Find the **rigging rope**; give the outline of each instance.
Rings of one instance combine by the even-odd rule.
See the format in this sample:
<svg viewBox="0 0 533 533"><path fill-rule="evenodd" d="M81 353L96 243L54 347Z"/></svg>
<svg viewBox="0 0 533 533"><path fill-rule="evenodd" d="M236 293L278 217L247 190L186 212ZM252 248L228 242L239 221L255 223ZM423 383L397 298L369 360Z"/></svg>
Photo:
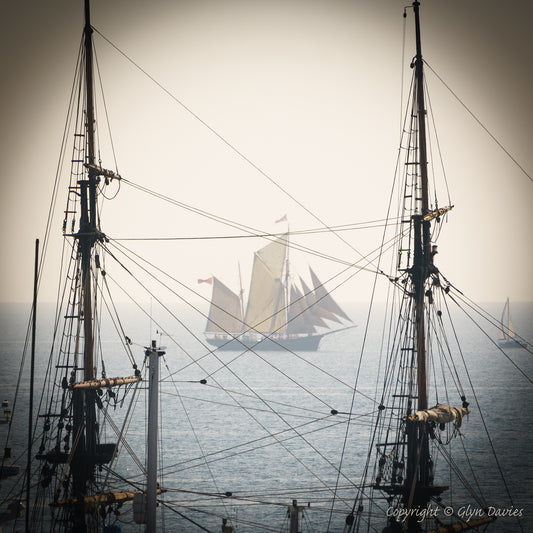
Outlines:
<svg viewBox="0 0 533 533"><path fill-rule="evenodd" d="M471 116L510 159L522 172L530 181L533 181L533 178L525 169L511 154L503 145L490 131L481 121L467 106L450 87L428 63L424 59L424 64L428 67L439 80L461 105Z"/></svg>
<svg viewBox="0 0 533 533"><path fill-rule="evenodd" d="M250 234L228 235L183 236L178 237L174 236L170 237L116 237L112 240L119 241L180 241L203 240L227 240L249 238L279 238L288 232L270 233L260 233L259 230L254 230L255 232ZM349 231L363 229L370 229L383 227L389 222L385 219L372 221L347 224L336 226L331 226L331 229L337 231ZM323 228L315 228L317 229L297 230L290 230L290 237L297 235L310 235L328 232L330 230ZM383 221L387 222L384 224L379 224ZM292 243L287 243L291 247Z"/></svg>
<svg viewBox="0 0 533 533"><path fill-rule="evenodd" d="M202 446L199 438L189 415L189 413L185 406L184 400L182 396L178 390L176 382L172 380L176 393L176 394L180 401L182 409L185 414L188 423L190 428L193 433L196 443L204 461L204 464L208 470L210 476L216 490L219 491L216 479L210 466L205 453ZM167 363L166 358L163 357L166 367L170 375L170 370ZM223 500L223 504L225 508L225 503Z"/></svg>
<svg viewBox="0 0 533 533"><path fill-rule="evenodd" d="M97 29L93 27L94 31L99 35L111 46L129 62L149 79L175 102L199 122L232 151L265 178L273 185L311 216L326 229L331 232L346 245L362 258L364 258L363 254L334 230L324 221L290 193L263 169L255 163L234 145L218 132L189 107L186 105L169 90L167 89L159 82L124 52L120 49Z"/></svg>
<svg viewBox="0 0 533 533"><path fill-rule="evenodd" d="M133 182L123 177L122 182L155 197L214 221L245 232L250 236L257 237L263 237L267 240L273 241L273 238L279 234L266 233L258 230L251 227L202 210L193 206L188 205L165 195L149 189ZM370 265L374 260L368 258L376 251L362 255L360 260L355 262L335 258L318 250L317 250L292 242L287 245L291 248L322 258L338 262L347 265L353 265L357 266L359 261L365 260ZM373 272L375 271L365 266L364 270Z"/></svg>
<svg viewBox="0 0 533 533"><path fill-rule="evenodd" d="M337 467L332 463L314 446L300 433L282 416L271 407L267 401L257 394L257 392L250 388L248 384L239 377L229 366L228 369L241 384L247 388L252 394L256 396L258 400L264 403L268 409L290 428L309 446L333 468L337 471ZM323 483L325 487L329 486L297 456L280 441L276 439L281 446L299 463L317 479ZM272 435L270 431L250 412L243 406L241 406L246 413L268 433ZM159 300L156 301L164 308L184 327L187 327ZM310 391L304 387L303 388L305 391L313 396L318 400L322 402L319 398ZM242 405L226 391L225 391L237 404ZM219 358L213 350L212 355L221 362ZM140 285L151 294L146 287L137 280ZM293 380L296 385L301 387L303 386ZM164 286L169 290L171 290L168 286ZM131 298L128 292L125 293ZM117 282L117 286L121 286ZM195 364L199 364L197 360ZM194 335L190 330L188 331ZM109 253L112 257L113 254ZM347 477L343 474L344 477ZM174 292L178 297L178 295Z"/></svg>
<svg viewBox="0 0 533 533"><path fill-rule="evenodd" d="M510 362L524 377L529 383L533 384L533 379L526 374L518 365L492 338L474 319L457 301L451 294L450 297L454 302L477 327L491 342ZM532 353L530 349L524 348L526 350L530 353ZM471 306L467 302L467 305ZM461 296L457 295L459 298Z"/></svg>
<svg viewBox="0 0 533 533"><path fill-rule="evenodd" d="M122 244L119 249L125 256L124 249L139 259L143 261L153 268L166 276L171 280L192 293L206 301L210 301L209 300L189 287L160 269L156 266L132 251L127 249ZM182 301L191 307L205 318L209 318L205 314L176 292L157 278L150 272L146 268L142 267L139 263L131 260L135 264L159 283L178 297ZM329 377L350 388L345 382L329 373L315 364L307 360L297 353L290 350L285 350L296 357L300 360L325 374ZM204 356L193 360L191 364L196 364L204 357L214 354L215 350L208 347L202 342L200 338L196 335L179 320L173 313L170 314L208 351ZM265 361L266 363L285 375L282 371L273 366L271 362L261 356L251 348L246 347L245 351L228 363L224 363L219 369L208 374L210 378L217 372L221 370L249 351L253 353L258 357ZM130 275L134 275L110 252L109 253ZM329 279L328 282L344 273L346 269ZM339 283L333 290L352 277L360 271L353 274L343 282ZM354 391L371 400L375 401L359 391ZM139 280L135 280L142 286L147 290ZM178 370L178 372L183 371L187 366ZM329 410L333 406L327 405ZM314 395L306 389L305 389L309 394ZM274 339L270 339L274 342L278 342ZM179 347L184 351L183 347ZM113 243L112 239L110 242ZM115 281L119 287L118 283Z"/></svg>
<svg viewBox="0 0 533 533"><path fill-rule="evenodd" d="M514 501L512 497L502 468L491 437L480 405L473 385L472 380L465 362L463 358L463 362L465 367L466 375L470 384L471 391L472 391L481 420L495 461L502 480L503 481L506 493L514 508ZM457 302L452 295L449 295L450 299L473 321L476 326L480 327ZM484 329L480 328L484 334ZM521 523L520 525L522 530Z"/></svg>
<svg viewBox="0 0 533 533"><path fill-rule="evenodd" d="M371 316L377 284L378 275L374 275L372 287L371 298L365 323L365 328L356 373L351 402L350 412L353 411L355 400L355 392L357 389L363 358L365 351ZM401 143L402 135L400 135L400 147L397 155L393 182L390 193L386 217L386 223L383 230L380 246L378 248L380 252L377 259L378 263L376 270L376 274L382 272L380 267L383 254L383 249L385 245L385 237L389 219L399 221L401 217L390 218L392 209L394 192L399 174L399 168L401 157ZM350 423L348 423L346 429L338 470L339 473L341 472L349 434ZM362 487L366 478L371 456L371 447L369 447L369 451L363 473L361 477L361 482L360 486ZM331 524L335 502L335 496L339 480L338 474L336 482L334 496L331 506L329 519L327 528L328 532ZM354 513L357 505L363 493L361 487L359 489L352 507L352 514ZM399 237L404 236L401 231Z"/></svg>

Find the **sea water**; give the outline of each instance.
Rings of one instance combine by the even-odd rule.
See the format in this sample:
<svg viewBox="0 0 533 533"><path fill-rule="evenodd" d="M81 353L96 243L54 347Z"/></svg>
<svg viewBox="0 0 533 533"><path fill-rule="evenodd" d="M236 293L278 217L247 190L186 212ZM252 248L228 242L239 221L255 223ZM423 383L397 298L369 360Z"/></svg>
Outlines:
<svg viewBox="0 0 533 533"><path fill-rule="evenodd" d="M382 307L376 308L376 319L365 334L368 309L365 304L355 304L347 311L359 327L323 338L318 352L292 354L281 352L217 352L215 357L195 336L202 338L203 318L177 306L174 312L192 333L178 325L138 318L132 306L123 306L125 334L133 340L132 350L140 366L151 337L166 345L166 354L161 360L160 446L159 484L168 489L158 509L160 531L220 531L223 516L228 518L236 532L288 531L288 508L294 500L304 508L300 531L342 531L353 502L369 448L370 426L358 422L375 409L373 401L381 341ZM461 347L469 376L462 380L467 391L471 380L476 393L468 392L472 413L463 423L461 441L452 445L470 449L470 462L477 475L471 485L480 487L495 514L520 514L523 531L533 528L532 394L533 356L519 347L502 353L493 342L497 337L496 329L486 328L488 336L462 313L456 312L455 323ZM29 349L21 372L21 358L28 335L29 304L0 304L0 385L2 397L13 403L18 384L19 393L13 413L17 421L11 428L12 462L25 466L29 375ZM144 476L136 462L145 463L146 400L144 390L139 393L131 423L124 430L135 459L123 450L117 459L116 469L136 487L143 488ZM35 403L37 409L52 338L55 306L44 303L38 307ZM105 355L107 377L133 375L132 367L112 334L112 325L104 322L101 350ZM533 330L533 303L514 303L513 312L515 330L530 341ZM458 493L452 503L456 515L475 518L480 506L468 493ZM143 531L145 527L133 524L131 505L126 503L112 520L126 531ZM500 516L491 530L511 533L521 531L519 522L511 516ZM1 481L2 510L6 511L6 497L14 497L14 479ZM122 406L108 403L109 412L120 424L130 398L126 397ZM484 306L493 316L498 316L500 304L488 304ZM0 438L5 439L7 424L0 427ZM113 443L116 436L110 432L103 439ZM352 422L347 432L347 413L352 412ZM384 515L388 506L382 501L379 508ZM364 341L364 361L358 365ZM460 464L468 477L469 464ZM357 379L358 394L353 395L353 386ZM332 417L331 408L340 412Z"/></svg>

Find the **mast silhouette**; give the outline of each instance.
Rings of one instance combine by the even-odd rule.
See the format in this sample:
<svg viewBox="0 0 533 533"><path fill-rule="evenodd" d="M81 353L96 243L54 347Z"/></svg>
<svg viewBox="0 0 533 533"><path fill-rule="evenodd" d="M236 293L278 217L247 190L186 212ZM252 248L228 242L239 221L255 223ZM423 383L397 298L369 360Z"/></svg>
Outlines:
<svg viewBox="0 0 533 533"><path fill-rule="evenodd" d="M420 205L419 212L412 215L414 235L413 250L413 263L409 273L413 291L415 315L415 333L414 346L416 357L417 411L428 409L426 362L425 285L433 266L430 235L430 221L432 217L429 212L428 191L428 176L426 130L426 113L424 97L424 73L421 43L419 10L420 2L414 1L413 6L415 18L416 46L415 66L416 106L418 121L418 161L419 177L418 190ZM404 495L404 505L408 508L426 508L430 500L432 480L430 475L431 463L426 425L416 421L407 421L407 474ZM412 519L408 523L408 532L420 531L420 523Z"/></svg>
<svg viewBox="0 0 533 533"><path fill-rule="evenodd" d="M84 348L83 355L83 373L85 381L95 380L94 366L93 312L92 305L91 274L91 260L92 250L97 238L97 219L96 206L98 177L95 170L95 115L94 111L92 29L90 21L90 0L85 0L84 50L85 54L86 126L86 163L88 170L86 178L78 180L80 199L80 220L79 231L76 236L78 243L78 253L81 257L81 299L80 306L83 311ZM75 459L72 463L73 489L74 497L80 498L80 503L75 506L74 515L75 530L86 531L85 515L82 497L87 493L87 487L95 469L96 435L95 389L75 389L73 393L73 439L77 439Z"/></svg>

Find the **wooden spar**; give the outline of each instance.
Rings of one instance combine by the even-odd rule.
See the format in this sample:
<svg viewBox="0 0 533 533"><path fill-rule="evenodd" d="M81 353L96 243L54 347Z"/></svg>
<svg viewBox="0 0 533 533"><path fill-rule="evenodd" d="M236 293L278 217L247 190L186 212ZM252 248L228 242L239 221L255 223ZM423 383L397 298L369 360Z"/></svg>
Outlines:
<svg viewBox="0 0 533 533"><path fill-rule="evenodd" d="M428 275L430 252L430 228L429 221L423 219L428 213L428 182L427 159L424 91L423 64L421 45L419 11L419 1L414 1L413 5L415 16L416 40L416 53L415 66L417 109L419 137L419 158L421 201L421 216L414 216L413 221L415 225L415 256L413 268L413 283L415 287L416 309L417 352L418 372L418 410L427 409L426 357L425 342L424 299L424 285Z"/></svg>
<svg viewBox="0 0 533 533"><path fill-rule="evenodd" d="M88 165L95 165L95 142L94 138L95 128L94 100L93 89L93 62L92 35L93 31L90 20L90 0L85 0L84 6L85 8L85 15L84 44L86 57L85 66L87 106L87 125L87 132Z"/></svg>
<svg viewBox="0 0 533 533"><path fill-rule="evenodd" d="M90 171L94 172L94 176L102 176L111 180L115 179L120 180L122 179L120 175L110 170L101 167L90 163L85 165Z"/></svg>
<svg viewBox="0 0 533 533"><path fill-rule="evenodd" d="M95 126L93 84L93 72L92 29L90 21L90 9L89 0L85 0L85 27L84 31L85 55L86 109L87 156L88 162L88 180L80 180L81 202L79 246L81 250L82 260L82 272L85 344L84 355L84 377L86 381L94 378L94 352L90 266L91 260L91 250L95 242L96 222L96 172L91 168L95 162L95 153L94 130Z"/></svg>
<svg viewBox="0 0 533 533"><path fill-rule="evenodd" d="M133 500L134 494L138 491L123 491L121 492L117 492L97 494L90 496L86 496L78 498L75 497L50 503L50 506L56 508L73 506L82 503L86 506L108 505L114 503L121 503ZM160 494L166 491L165 489L157 489L157 494Z"/></svg>
<svg viewBox="0 0 533 533"><path fill-rule="evenodd" d="M445 214L450 211L453 207L454 206L448 206L446 207L437 209L427 212L422 218L423 221L430 221Z"/></svg>
<svg viewBox="0 0 533 533"><path fill-rule="evenodd" d="M142 378L139 376L131 376L129 377L105 378L105 379L80 382L69 385L69 389L76 389L91 390L111 387L134 383L141 381Z"/></svg>

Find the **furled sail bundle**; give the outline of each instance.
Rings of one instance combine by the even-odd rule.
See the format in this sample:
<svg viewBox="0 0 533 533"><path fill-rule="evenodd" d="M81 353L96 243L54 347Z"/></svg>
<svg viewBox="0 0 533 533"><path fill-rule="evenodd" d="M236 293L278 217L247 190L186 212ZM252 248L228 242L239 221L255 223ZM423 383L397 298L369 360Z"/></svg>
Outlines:
<svg viewBox="0 0 533 533"><path fill-rule="evenodd" d="M437 404L435 407L428 409L421 410L416 412L413 418L418 421L425 422L432 421L440 424L443 423L449 423L455 421L457 429L461 426L463 417L471 412L467 408L463 407L459 408L441 404Z"/></svg>

